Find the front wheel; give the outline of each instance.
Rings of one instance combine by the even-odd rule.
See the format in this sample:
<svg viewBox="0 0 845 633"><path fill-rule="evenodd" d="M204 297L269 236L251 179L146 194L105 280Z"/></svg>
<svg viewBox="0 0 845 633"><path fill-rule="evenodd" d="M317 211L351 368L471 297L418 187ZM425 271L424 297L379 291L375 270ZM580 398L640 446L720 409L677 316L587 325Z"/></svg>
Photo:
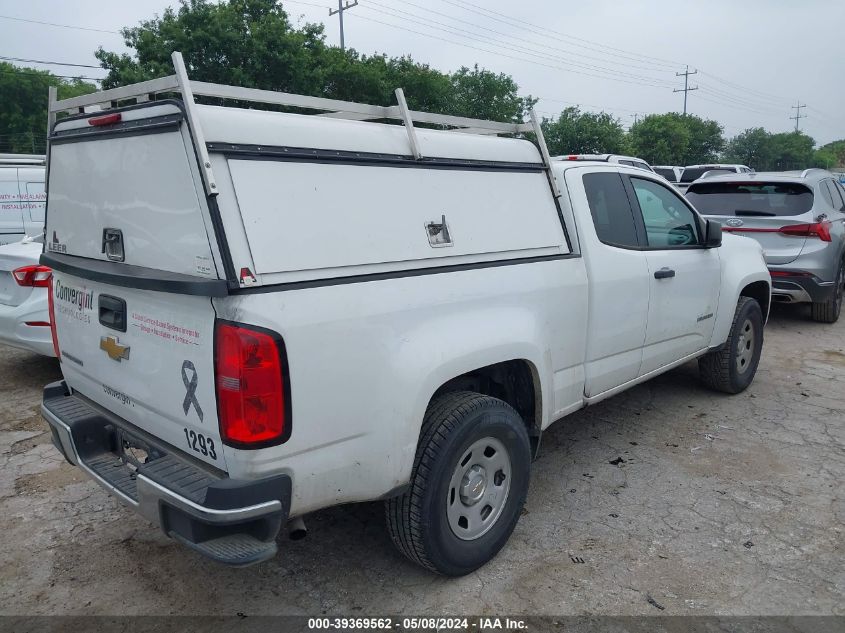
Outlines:
<svg viewBox="0 0 845 633"><path fill-rule="evenodd" d="M757 301L749 297L740 296L728 339L723 347L700 358L699 363L699 371L702 381L711 388L727 393L736 394L746 389L752 382L760 360L763 342L763 320L762 311Z"/></svg>
<svg viewBox="0 0 845 633"><path fill-rule="evenodd" d="M454 392L435 398L429 406L424 421L408 492L386 502L386 515L389 532L398 549L411 560L433 571L450 576L464 575L478 568L493 558L508 540L518 520L527 494L531 459L530 442L524 422L513 408L501 400L471 392Z"/></svg>

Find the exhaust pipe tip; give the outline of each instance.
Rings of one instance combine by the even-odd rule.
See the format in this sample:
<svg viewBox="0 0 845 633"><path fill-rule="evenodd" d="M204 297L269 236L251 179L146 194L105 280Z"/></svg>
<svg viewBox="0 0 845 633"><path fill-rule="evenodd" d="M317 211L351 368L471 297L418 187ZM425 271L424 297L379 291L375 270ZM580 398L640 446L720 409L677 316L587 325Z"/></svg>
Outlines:
<svg viewBox="0 0 845 633"><path fill-rule="evenodd" d="M294 541L304 539L307 535L307 529L302 517L295 517L289 521L288 526L287 525L289 539Z"/></svg>

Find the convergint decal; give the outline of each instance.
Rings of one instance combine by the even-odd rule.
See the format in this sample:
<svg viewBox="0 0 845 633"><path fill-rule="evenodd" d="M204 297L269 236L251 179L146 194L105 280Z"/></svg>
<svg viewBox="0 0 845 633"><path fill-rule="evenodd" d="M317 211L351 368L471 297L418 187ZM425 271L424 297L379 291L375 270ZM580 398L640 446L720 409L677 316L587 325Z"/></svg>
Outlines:
<svg viewBox="0 0 845 633"><path fill-rule="evenodd" d="M86 323L90 323L93 306L94 291L90 290L85 287L81 288L63 283L60 279L55 279L53 291L55 304L56 309L63 315L67 316Z"/></svg>

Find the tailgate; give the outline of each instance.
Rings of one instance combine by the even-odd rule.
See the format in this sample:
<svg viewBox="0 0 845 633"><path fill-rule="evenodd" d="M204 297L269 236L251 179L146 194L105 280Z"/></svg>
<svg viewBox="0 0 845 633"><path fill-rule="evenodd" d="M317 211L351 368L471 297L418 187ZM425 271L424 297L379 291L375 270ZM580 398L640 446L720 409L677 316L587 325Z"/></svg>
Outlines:
<svg viewBox="0 0 845 633"><path fill-rule="evenodd" d="M157 103L120 112L120 121L111 113L106 126L90 125L89 117L59 122L51 136L45 253L41 260L54 269L51 292L55 329L67 386L156 437L221 469L225 469L218 427L214 383L214 311L210 298L225 292L225 281L219 277L215 256L219 252L187 125L177 104Z"/></svg>
<svg viewBox="0 0 845 633"><path fill-rule="evenodd" d="M168 443L224 470L223 449L219 434L214 383L213 349L215 314L209 297L195 296L116 287L54 271L52 288L53 312L64 377L69 386L124 419ZM103 323L121 322L121 308L126 331Z"/></svg>

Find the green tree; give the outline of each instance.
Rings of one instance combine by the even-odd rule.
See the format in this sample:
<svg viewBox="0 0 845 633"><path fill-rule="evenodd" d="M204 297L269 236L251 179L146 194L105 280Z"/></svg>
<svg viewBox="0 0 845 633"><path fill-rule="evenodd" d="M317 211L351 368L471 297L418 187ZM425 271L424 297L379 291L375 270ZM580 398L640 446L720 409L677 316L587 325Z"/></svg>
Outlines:
<svg viewBox="0 0 845 633"><path fill-rule="evenodd" d="M17 153L44 153L46 145L48 86L57 86L58 99L62 99L92 92L97 88L93 85L78 79L67 80L54 76L50 72L16 66L0 62L0 152Z"/></svg>
<svg viewBox="0 0 845 633"><path fill-rule="evenodd" d="M814 152L814 140L802 132L777 133L771 136L772 151L770 163L767 168L773 170L786 170L803 169L813 166Z"/></svg>
<svg viewBox="0 0 845 633"><path fill-rule="evenodd" d="M182 51L190 76L198 80L309 94L325 93L325 74L319 71L329 68L331 60L325 60L326 49L322 25L306 24L301 28L295 28L281 5L273 0L230 0L218 4L203 0L181 0L178 10L168 7L162 15L122 30L126 46L135 50L134 56L105 51L102 47L95 54L109 73L103 84L107 88L172 74L171 52Z"/></svg>
<svg viewBox="0 0 845 633"><path fill-rule="evenodd" d="M577 107L567 107L557 118L544 119L542 126L544 135L551 154L581 154L622 153L625 146L625 132L618 120L610 114L603 112L597 113L583 112Z"/></svg>
<svg viewBox="0 0 845 633"><path fill-rule="evenodd" d="M768 169L773 159L773 152L772 135L763 128L758 127L748 129L734 137L727 144L723 158L725 162L743 164L758 170Z"/></svg>
<svg viewBox="0 0 845 633"><path fill-rule="evenodd" d="M692 164L685 159L689 150L691 134L689 130L680 120L680 115L649 115L634 124L629 131L628 140L631 152L652 164L661 165L679 165Z"/></svg>
<svg viewBox="0 0 845 633"><path fill-rule="evenodd" d="M832 155L835 157L835 161L830 164L831 167L845 167L845 139L831 142L819 148L818 152L824 152L828 155Z"/></svg>
<svg viewBox="0 0 845 633"><path fill-rule="evenodd" d="M633 153L653 164L682 165L714 162L724 147L724 140L721 126L715 121L702 119L698 116L670 113L659 115L649 115L631 127L628 140Z"/></svg>
<svg viewBox="0 0 845 633"><path fill-rule="evenodd" d="M198 80L385 105L395 105L394 88L403 87L410 108L506 121L518 121L535 100L518 96L518 87L510 76L477 68L462 68L449 76L409 57L389 58L383 55L362 55L352 49L344 51L326 44L322 25L308 23L300 27L293 25L281 4L275 0L226 0L217 4L206 0L181 0L177 9L167 8L162 15L122 30L126 45L135 51L133 55L99 49L95 54L108 73L103 87L112 87L172 74L171 52L182 51L190 77Z"/></svg>
<svg viewBox="0 0 845 633"><path fill-rule="evenodd" d="M449 113L462 116L492 120L521 122L528 109L537 101L529 96L524 98L518 95L518 86L510 76L481 69L476 64L473 69L463 67L449 77L452 90Z"/></svg>

